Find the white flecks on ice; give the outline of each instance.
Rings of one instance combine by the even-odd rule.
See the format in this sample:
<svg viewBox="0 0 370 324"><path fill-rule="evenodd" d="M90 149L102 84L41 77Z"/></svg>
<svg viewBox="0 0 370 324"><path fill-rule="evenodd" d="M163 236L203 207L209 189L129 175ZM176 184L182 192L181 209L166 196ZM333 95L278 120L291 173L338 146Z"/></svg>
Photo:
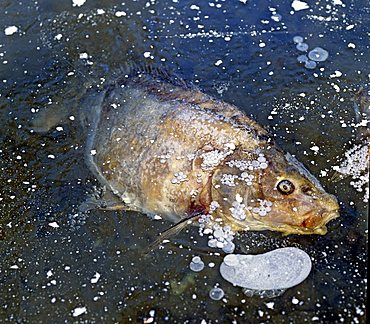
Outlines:
<svg viewBox="0 0 370 324"><path fill-rule="evenodd" d="M90 281L93 285L94 284L98 282L101 276L101 274L97 272L96 272L93 277Z"/></svg>
<svg viewBox="0 0 370 324"><path fill-rule="evenodd" d="M79 307L75 308L72 312L72 316L74 317L77 317L87 312L87 308L85 307Z"/></svg>
<svg viewBox="0 0 370 324"><path fill-rule="evenodd" d="M79 7L85 4L86 0L72 0L72 5L75 6Z"/></svg>
<svg viewBox="0 0 370 324"><path fill-rule="evenodd" d="M338 166L333 166L333 169L338 172L345 176L350 176L353 180L349 183L353 187L359 192L364 192L364 202L368 202L369 198L369 157L368 152L369 148L367 144L361 145L356 145L352 147L352 148L345 152L345 157L342 163Z"/></svg>
<svg viewBox="0 0 370 324"><path fill-rule="evenodd" d="M82 59L88 59L88 54L85 52L83 52L79 54L79 58Z"/></svg>
<svg viewBox="0 0 370 324"><path fill-rule="evenodd" d="M181 182L188 181L188 179L186 175L182 172L177 172L174 174L174 178L171 181L172 184L180 184Z"/></svg>
<svg viewBox="0 0 370 324"><path fill-rule="evenodd" d="M122 11L117 11L116 13L115 11L115 16L118 17L122 17L127 15L126 12Z"/></svg>
<svg viewBox="0 0 370 324"><path fill-rule="evenodd" d="M18 32L18 27L16 26L8 26L10 27L6 27L4 30L5 35L10 36L8 35L12 35L17 32Z"/></svg>
<svg viewBox="0 0 370 324"><path fill-rule="evenodd" d="M309 7L309 5L305 2L297 0L293 0L292 5L291 3L292 8L296 11L305 10L303 9L308 9Z"/></svg>
<svg viewBox="0 0 370 324"><path fill-rule="evenodd" d="M50 226L54 228L59 228L60 227L57 222L52 222L48 224Z"/></svg>

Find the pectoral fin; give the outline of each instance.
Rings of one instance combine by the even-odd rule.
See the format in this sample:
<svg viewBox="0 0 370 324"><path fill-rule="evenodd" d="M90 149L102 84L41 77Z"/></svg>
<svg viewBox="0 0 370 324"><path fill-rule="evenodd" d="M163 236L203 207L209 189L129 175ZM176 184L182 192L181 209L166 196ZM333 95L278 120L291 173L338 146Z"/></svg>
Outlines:
<svg viewBox="0 0 370 324"><path fill-rule="evenodd" d="M166 230L164 232L160 233L158 238L148 246L148 248L144 250L144 254L146 255L150 253L161 245L163 241L168 239L176 235L181 232L184 228L191 224L192 224L192 222L198 219L201 215L200 213L196 213L184 219L183 219Z"/></svg>

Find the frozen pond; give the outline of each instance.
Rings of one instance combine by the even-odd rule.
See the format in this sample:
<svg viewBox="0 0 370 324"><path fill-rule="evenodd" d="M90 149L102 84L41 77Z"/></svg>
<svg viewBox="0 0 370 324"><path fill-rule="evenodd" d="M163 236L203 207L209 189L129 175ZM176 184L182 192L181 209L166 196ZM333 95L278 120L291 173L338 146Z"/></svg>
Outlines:
<svg viewBox="0 0 370 324"><path fill-rule="evenodd" d="M353 169L348 177L340 178L333 168L341 165L347 152L364 142L365 124L352 99L360 88L370 89L370 9L368 1L342 0L312 1L234 0L195 1L181 0L114 1L106 0L46 0L42 1L2 1L0 15L0 280L0 322L155 323L304 323L366 323L368 220L364 178L353 179ZM284 150L296 156L321 182L327 191L337 196L341 206L341 217L329 222L327 235L283 235L270 231L238 233L233 241L234 254L261 254L278 248L297 247L310 256L313 268L306 279L278 296L251 296L222 278L219 269L226 253L210 246L207 235L201 236L197 227L189 226L158 249L146 254L149 245L172 224L159 217L152 219L136 212L94 210L86 218L76 215L76 209L99 184L84 163L84 135L78 120L79 100L90 85L102 85L121 67L132 62L161 66L200 88L204 92L240 107L245 113L267 127ZM49 109L69 111L62 121L47 132L32 132L32 119ZM361 161L367 149L354 152Z"/></svg>

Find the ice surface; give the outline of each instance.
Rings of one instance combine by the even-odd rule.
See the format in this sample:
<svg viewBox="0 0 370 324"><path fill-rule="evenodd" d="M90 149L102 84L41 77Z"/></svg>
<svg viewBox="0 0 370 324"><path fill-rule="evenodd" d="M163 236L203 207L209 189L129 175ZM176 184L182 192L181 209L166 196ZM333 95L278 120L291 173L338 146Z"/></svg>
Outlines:
<svg viewBox="0 0 370 324"><path fill-rule="evenodd" d="M235 285L254 290L276 290L289 288L299 284L306 279L310 272L312 266L310 257L303 251L294 247L288 247L274 250L260 255L241 255L239 254L227 255L220 267L220 272L223 278Z"/></svg>

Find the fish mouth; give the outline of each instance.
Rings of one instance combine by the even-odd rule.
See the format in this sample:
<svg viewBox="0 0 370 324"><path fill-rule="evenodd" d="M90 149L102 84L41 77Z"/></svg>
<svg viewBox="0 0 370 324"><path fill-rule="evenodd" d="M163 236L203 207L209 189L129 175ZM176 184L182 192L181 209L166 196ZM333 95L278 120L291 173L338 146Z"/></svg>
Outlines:
<svg viewBox="0 0 370 324"><path fill-rule="evenodd" d="M261 221L254 220L251 224L244 224L244 230L269 230L281 232L283 235L298 234L308 235L313 234L324 235L327 233L327 229L326 224L330 221L334 219L339 217L339 209L334 209L329 211L324 211L318 215L313 215L312 212L308 213L304 220L301 224L296 225L290 224L283 224L265 223ZM242 227L242 222L238 222L240 227Z"/></svg>
<svg viewBox="0 0 370 324"><path fill-rule="evenodd" d="M325 210L319 213L315 213L309 212L303 215L304 219L301 224L296 224L265 222L261 219L258 219L254 217L248 218L242 221L230 217L229 222L231 223L234 230L259 231L263 230L267 230L281 232L284 236L292 234L299 234L308 235L313 234L324 235L327 233L327 229L326 224L330 221L334 219L339 217L339 209L337 208L329 211Z"/></svg>
<svg viewBox="0 0 370 324"><path fill-rule="evenodd" d="M324 211L319 214L320 216L310 214L306 217L302 223L297 226L292 226L292 228L287 227L282 228L285 235L294 234L314 234L325 235L327 232L327 228L326 224L330 221L334 219L339 217L339 209L335 209L328 211Z"/></svg>

